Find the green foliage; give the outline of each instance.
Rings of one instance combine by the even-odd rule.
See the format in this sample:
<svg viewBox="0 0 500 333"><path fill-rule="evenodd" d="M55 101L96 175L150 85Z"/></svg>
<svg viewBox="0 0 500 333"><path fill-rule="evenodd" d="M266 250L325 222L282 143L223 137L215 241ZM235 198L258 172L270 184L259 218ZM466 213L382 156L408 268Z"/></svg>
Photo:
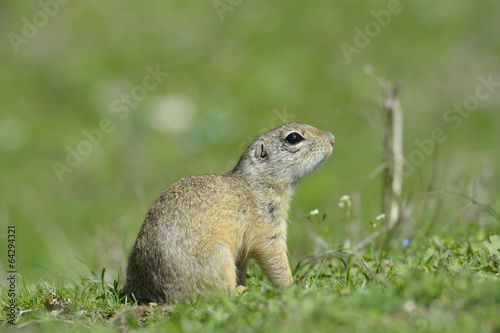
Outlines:
<svg viewBox="0 0 500 333"><path fill-rule="evenodd" d="M484 245L492 256L496 256L499 257L500 255L500 237L497 235L492 235L494 236L490 236L490 242L486 241L483 242Z"/></svg>
<svg viewBox="0 0 500 333"><path fill-rule="evenodd" d="M377 257L378 245L371 245L363 254L340 247L300 261L293 271L297 283L285 290L278 290L271 286L256 265L249 266L248 289L241 295L219 295L212 297L202 294L172 306L152 305L139 307L119 293L123 283L117 278L109 285L105 280L105 268L99 274L91 272L92 278L82 278L79 282L65 283L59 280L49 286L45 281L33 286L23 281L18 303L17 326L29 328L34 331L69 330L77 332L91 330L116 332L131 329L167 330L177 332L250 332L254 331L299 332L312 328L319 331L362 332L469 332L493 332L500 328L500 318L496 315L500 298L499 235L493 235L485 240L480 229L470 226L465 232L466 236L455 235L434 235L404 247L397 242L391 242L384 247L383 258ZM5 310L1 319L6 321ZM2 299L7 301L3 292Z"/></svg>
<svg viewBox="0 0 500 333"><path fill-rule="evenodd" d="M333 156L315 173L309 176L298 188L291 213L290 252L294 263L314 250L299 214L318 208L330 218L323 226L331 243L355 242L374 230L368 222L380 212L380 180L373 172L381 164L382 120L376 100L381 88L363 69L369 62L376 74L401 83L401 104L405 119L405 158L409 161L411 152L422 152L417 143L429 138L434 128L442 128L449 139L433 149L405 180L403 188L420 212L428 211L441 221L464 207L450 196L438 207L426 207L420 193L443 188L457 190L498 210L499 176L492 171L500 162L498 151L500 115L494 106L500 92L498 88L454 129L442 119L446 111L475 93L479 76L496 75L500 42L491 31L497 31L500 2L443 1L437 2L401 1L402 9L348 64L339 46L342 42L354 44L357 29L375 21L372 13L387 10L388 2L360 1L319 1L290 3L284 0L269 2L244 1L220 18L211 0L197 5L175 1L154 0L147 3L61 2L57 12L15 52L6 34L22 34L26 21L43 18L44 12L39 1L29 2L11 1L4 4L0 53L4 64L0 77L0 154L1 222L18 226L19 266L27 280L51 279L51 272L37 268L43 266L76 279L87 271L72 257L80 257L93 267L106 267L108 272L118 274L147 210L164 188L180 178L195 174L222 173L233 167L245 146L257 133L286 121L304 122L332 132L336 138ZM107 118L116 126L60 181L53 168L53 162L67 164L68 148L75 149ZM170 73L156 89L151 90L126 116L112 107L114 102L143 84L149 66ZM349 194L357 210L338 210L335 203L344 194ZM59 0L43 0L54 5ZM462 213L475 213L471 207Z"/></svg>
<svg viewBox="0 0 500 333"><path fill-rule="evenodd" d="M16 326L31 332L152 330L157 331L229 331L444 332L498 332L500 219L498 194L500 189L498 142L499 138L498 86L470 112L453 110L454 105L474 101L479 76L498 78L499 28L500 1L400 1L402 8L348 63L339 45L343 42L354 44L357 31L376 21L373 14L387 9L389 2L359 1L242 1L221 18L211 0L201 3L155 0L147 2L40 1L7 1L2 6L0 117L0 246L4 246L5 225L16 225L17 309ZM226 173L255 134L286 121L304 122L332 132L336 137L333 156L299 186L292 206L289 245L297 285L282 291L271 287L258 267L249 267L248 290L241 296L200 297L169 307L137 307L119 291L123 286L122 267L148 207L168 184L189 174ZM384 212L380 212L380 171L383 121L376 101L380 88L364 70L368 62L379 75L402 84L400 99L405 121L404 155L413 169L404 179L405 217L398 229L387 233ZM66 163L68 151L87 139L84 133L100 129L104 119L111 119L115 127L60 181L52 166L54 162ZM113 111L112 103L142 84L148 67L170 72L158 87L150 91L125 117ZM15 52L7 34L22 34L26 21L43 20L43 4L61 3L56 12ZM381 234L357 252L352 247L375 231ZM6 266L2 266L1 300L7 305ZM428 144L434 129L443 130L445 142ZM3 305L0 316L4 329L8 311ZM303 214L317 208L318 213L305 218ZM452 124L444 118L454 115Z"/></svg>

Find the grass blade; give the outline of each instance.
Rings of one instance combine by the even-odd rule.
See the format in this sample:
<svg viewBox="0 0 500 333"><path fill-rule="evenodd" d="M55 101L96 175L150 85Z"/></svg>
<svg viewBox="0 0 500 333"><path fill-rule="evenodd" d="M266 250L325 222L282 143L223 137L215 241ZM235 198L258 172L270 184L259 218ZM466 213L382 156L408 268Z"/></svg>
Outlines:
<svg viewBox="0 0 500 333"><path fill-rule="evenodd" d="M486 210L489 214L499 222L500 222L500 214L492 208L489 206L483 203L477 201L471 197L467 195L460 193L448 190L440 190L438 191L434 191L426 193L426 195L431 195L447 193L448 194L453 194L461 197L467 199L474 204L479 206Z"/></svg>

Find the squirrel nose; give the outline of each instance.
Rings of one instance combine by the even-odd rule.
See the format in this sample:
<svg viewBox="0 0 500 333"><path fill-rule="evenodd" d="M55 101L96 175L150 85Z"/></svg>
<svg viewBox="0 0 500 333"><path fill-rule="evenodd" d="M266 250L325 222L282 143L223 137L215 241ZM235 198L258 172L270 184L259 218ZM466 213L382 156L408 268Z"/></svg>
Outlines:
<svg viewBox="0 0 500 333"><path fill-rule="evenodd" d="M333 147L334 141L335 143L335 138L333 134L332 133L328 133L330 137L330 143Z"/></svg>

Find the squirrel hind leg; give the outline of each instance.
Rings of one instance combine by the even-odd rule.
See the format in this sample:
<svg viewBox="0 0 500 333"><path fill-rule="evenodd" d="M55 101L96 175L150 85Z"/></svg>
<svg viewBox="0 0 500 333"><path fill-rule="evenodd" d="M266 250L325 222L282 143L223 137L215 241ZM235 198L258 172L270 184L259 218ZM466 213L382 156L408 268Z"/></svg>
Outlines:
<svg viewBox="0 0 500 333"><path fill-rule="evenodd" d="M227 293L234 291L237 281L236 266L229 246L224 243L215 243L211 250L206 258L206 263L201 263L199 274L201 281L208 286Z"/></svg>

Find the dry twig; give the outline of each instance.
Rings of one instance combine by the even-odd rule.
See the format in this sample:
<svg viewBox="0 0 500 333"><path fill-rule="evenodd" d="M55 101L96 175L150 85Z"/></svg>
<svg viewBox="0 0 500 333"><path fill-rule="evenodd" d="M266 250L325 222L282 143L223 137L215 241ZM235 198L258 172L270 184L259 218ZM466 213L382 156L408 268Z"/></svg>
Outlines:
<svg viewBox="0 0 500 333"><path fill-rule="evenodd" d="M357 251L363 249L366 245L380 236L383 232L393 230L395 226L399 223L403 215L402 195L403 173L403 166L404 162L403 151L403 112L397 95L399 91L399 86L390 84L387 80L380 78L376 78L383 91L383 95L380 100L385 112L385 123L382 172L383 170L383 189L382 212L389 211L387 226L378 230L370 235L353 248ZM372 67L367 67L366 72L371 76L375 77Z"/></svg>

